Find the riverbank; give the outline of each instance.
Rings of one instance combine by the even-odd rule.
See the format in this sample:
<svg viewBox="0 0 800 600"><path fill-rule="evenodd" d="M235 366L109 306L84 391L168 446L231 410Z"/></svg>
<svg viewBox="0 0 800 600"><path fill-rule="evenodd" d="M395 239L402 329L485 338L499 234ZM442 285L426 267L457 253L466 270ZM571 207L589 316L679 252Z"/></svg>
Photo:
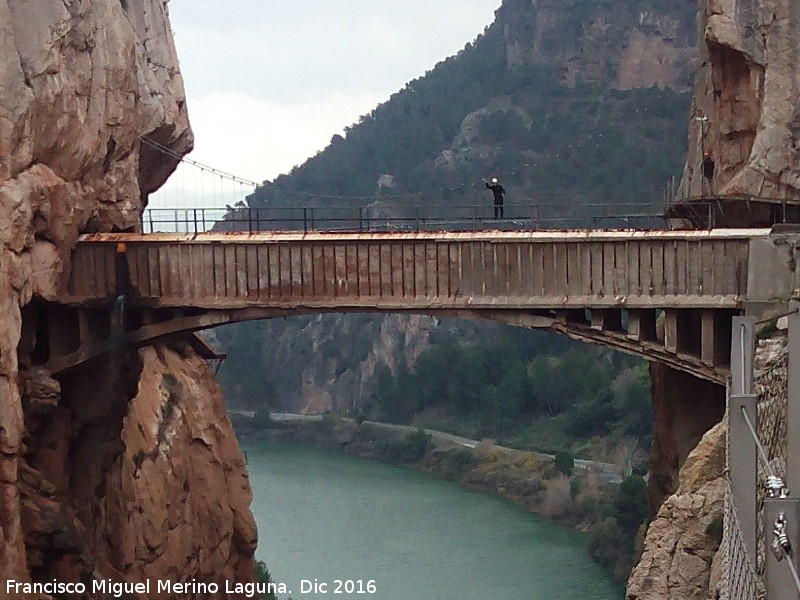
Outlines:
<svg viewBox="0 0 800 600"><path fill-rule="evenodd" d="M454 484L412 470L299 444L258 442L243 444L248 455L253 498L252 509L262 535L256 557L267 564L275 582L284 582L291 597L304 600L321 599L334 595L334 580L373 583L378 593L368 595L375 600L402 600L409 597L442 600L473 597L506 600L622 600L625 591L585 554L585 536L532 515L490 494L466 492ZM329 582L329 595L298 594L299 579Z"/></svg>
<svg viewBox="0 0 800 600"><path fill-rule="evenodd" d="M500 447L488 441L478 442L446 434L393 425L354 421L329 415L299 419L288 419L279 414L268 420L240 414L231 414L231 420L242 443L267 442L296 443L406 467L457 483L466 489L482 491L504 498L534 513L584 531L596 532L589 541L590 554L613 573L618 580L626 579L634 556L623 558L608 548L632 546L632 540L619 540L622 535L615 518L615 505L620 493L619 476L612 477L604 463L588 464L587 460L576 465L571 459ZM598 529L602 539L596 539Z"/></svg>

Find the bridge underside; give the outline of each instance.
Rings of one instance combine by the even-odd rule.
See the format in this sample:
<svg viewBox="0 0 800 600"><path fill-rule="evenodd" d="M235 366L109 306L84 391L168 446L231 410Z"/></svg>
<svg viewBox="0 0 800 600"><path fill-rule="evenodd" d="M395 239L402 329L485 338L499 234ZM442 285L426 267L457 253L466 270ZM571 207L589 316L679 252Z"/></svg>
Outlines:
<svg viewBox="0 0 800 600"><path fill-rule="evenodd" d="M710 231L582 231L366 233L312 233L280 232L245 234L96 234L82 237L72 259L73 272L65 274L63 305L39 303L27 308L24 355L58 374L119 347L147 344L166 337L240 321L320 313L408 313L488 321L552 331L663 363L708 380L721 383L728 374L732 317L758 305L772 306L794 288L796 261L787 259L792 240L777 239L767 230L718 230Z"/></svg>
<svg viewBox="0 0 800 600"><path fill-rule="evenodd" d="M487 321L526 328L548 330L585 342L601 345L651 361L658 361L707 380L722 384L729 372L731 317L740 312L734 309L598 309L592 310L570 309L557 310L483 309L479 310L459 309L370 309L362 307L317 308L305 307L291 309L258 307L210 310L199 308L129 308L123 314L117 309L71 307L39 302L28 307L23 335L23 349L35 364L43 365L52 373L59 374L79 366L103 354L129 347L141 346L229 323L310 314L351 313L390 313L422 314L434 317Z"/></svg>

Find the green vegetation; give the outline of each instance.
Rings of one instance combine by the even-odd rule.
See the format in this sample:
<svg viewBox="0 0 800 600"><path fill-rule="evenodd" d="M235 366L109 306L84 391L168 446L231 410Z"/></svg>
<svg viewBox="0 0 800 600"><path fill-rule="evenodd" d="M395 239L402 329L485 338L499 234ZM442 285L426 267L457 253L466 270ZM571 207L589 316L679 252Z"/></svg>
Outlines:
<svg viewBox="0 0 800 600"><path fill-rule="evenodd" d="M393 464L409 464L420 460L427 453L431 446L431 437L419 428L417 431L408 433L401 437L393 437L389 439L385 446L385 461Z"/></svg>
<svg viewBox="0 0 800 600"><path fill-rule="evenodd" d="M557 470L568 477L571 477L574 471L574 457L571 453L564 451L560 451L555 454L554 465ZM572 494L573 498L576 494Z"/></svg>
<svg viewBox="0 0 800 600"><path fill-rule="evenodd" d="M580 443L596 436L638 438L643 447L648 447L652 429L652 418L648 370L642 361L603 349L578 344L554 335L511 328L498 328L494 337L473 345L466 345L446 336L421 354L413 369L399 367L394 374L384 365L376 370L376 385L371 406L373 418L390 422L411 423L441 428L472 438L491 437L513 447L550 451L580 449ZM535 434L544 427L551 433L542 440Z"/></svg>
<svg viewBox="0 0 800 600"><path fill-rule="evenodd" d="M262 584L268 584L272 582L267 566L263 561L256 561L256 581ZM277 600L276 595L270 591L260 595L260 600Z"/></svg>
<svg viewBox="0 0 800 600"><path fill-rule="evenodd" d="M646 483L640 476L632 475L624 480L613 503L604 519L591 529L588 549L591 556L599 563L610 570L619 579L625 579L638 558L641 549L636 547L637 535L642 525L647 523L648 517Z"/></svg>

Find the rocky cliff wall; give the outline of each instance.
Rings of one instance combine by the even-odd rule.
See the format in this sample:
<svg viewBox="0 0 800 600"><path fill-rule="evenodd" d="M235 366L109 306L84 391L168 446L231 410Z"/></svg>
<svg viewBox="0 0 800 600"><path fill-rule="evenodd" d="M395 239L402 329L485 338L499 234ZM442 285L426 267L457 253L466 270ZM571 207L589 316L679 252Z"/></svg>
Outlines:
<svg viewBox="0 0 800 600"><path fill-rule="evenodd" d="M135 229L148 193L158 187L175 167L175 161L153 153L141 141L144 135L183 154L193 145L180 74L169 25L166 0L67 0L55 3L0 0L0 249L0 580L60 577L170 575L177 578L210 573L246 575L255 538L247 506L249 493L235 445L211 380L197 375L198 359L187 353L185 363L162 349L123 359L113 370L101 364L59 384L31 366L29 356L19 349L25 305L59 298L74 243L81 232ZM159 372L170 372L175 384L157 383ZM198 501L211 483L220 496Z"/></svg>
<svg viewBox="0 0 800 600"><path fill-rule="evenodd" d="M642 557L629 578L626 599L631 600L658 600L669 598L684 600L712 600L720 597L718 588L722 557L719 551L721 538L725 488L724 476L727 428L723 422L709 429L681 464L674 492L667 495L647 531ZM754 388L759 398L759 436L767 442L766 449L780 475L785 477L785 424L788 395L788 382L786 336L779 333L769 339L759 341L755 357ZM684 412L687 403L699 404L706 396L696 395L697 388L686 388L682 394L673 388L673 398L678 398L677 412ZM686 411L680 419L691 419L691 413Z"/></svg>
<svg viewBox="0 0 800 600"><path fill-rule="evenodd" d="M685 195L698 196L702 191L700 165L704 151L709 151L715 161L714 194L800 199L800 21L800 5L794 0L700 0L698 26L699 67L696 76L689 132L689 150L682 188Z"/></svg>
<svg viewBox="0 0 800 600"><path fill-rule="evenodd" d="M653 86L688 91L696 54L691 33L691 12L680 4L662 2L650 3L650 7L638 6L643 3L619 3L612 7L607 3L581 2L573 0L506 0L497 12L497 22L502 26L506 49L506 59L509 66L555 64L563 69L565 82L572 87L579 81L585 84L606 85L618 89L646 88Z"/></svg>
<svg viewBox="0 0 800 600"><path fill-rule="evenodd" d="M689 148L681 189L683 196L700 196L703 191L700 165L704 151L709 151L716 164L712 190L715 194L800 199L800 4L792 0L700 0L697 25L699 58L689 124ZM648 531L643 556L628 582L628 598L638 600L662 598L714 598L715 592L714 547L705 528L714 514L719 514L723 463L716 458L724 449L724 429L718 427L709 432L683 462L690 439L672 439L671 431L698 434L698 423L687 417L697 411L703 424L719 412L719 393L701 391L689 383L660 377L657 367L652 370L657 421L652 464L651 501L666 497ZM757 354L757 387L760 398L760 410L771 410L776 398L786 405L785 353L775 341L761 345Z"/></svg>

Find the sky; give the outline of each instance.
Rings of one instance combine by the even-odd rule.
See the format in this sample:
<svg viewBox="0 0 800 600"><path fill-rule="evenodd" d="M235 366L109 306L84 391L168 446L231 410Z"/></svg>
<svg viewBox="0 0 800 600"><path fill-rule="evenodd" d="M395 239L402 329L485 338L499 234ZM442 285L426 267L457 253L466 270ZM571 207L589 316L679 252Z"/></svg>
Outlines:
<svg viewBox="0 0 800 600"><path fill-rule="evenodd" d="M195 148L188 158L256 182L268 181L300 164L326 146L334 134L340 133L412 80L423 75L438 62L460 51L491 23L501 0L227 0L170 0L168 9L186 92L190 120L195 136ZM168 184L171 188L196 186L196 176L177 173ZM171 202L166 188L161 202L150 203L180 205L181 195L175 191Z"/></svg>

